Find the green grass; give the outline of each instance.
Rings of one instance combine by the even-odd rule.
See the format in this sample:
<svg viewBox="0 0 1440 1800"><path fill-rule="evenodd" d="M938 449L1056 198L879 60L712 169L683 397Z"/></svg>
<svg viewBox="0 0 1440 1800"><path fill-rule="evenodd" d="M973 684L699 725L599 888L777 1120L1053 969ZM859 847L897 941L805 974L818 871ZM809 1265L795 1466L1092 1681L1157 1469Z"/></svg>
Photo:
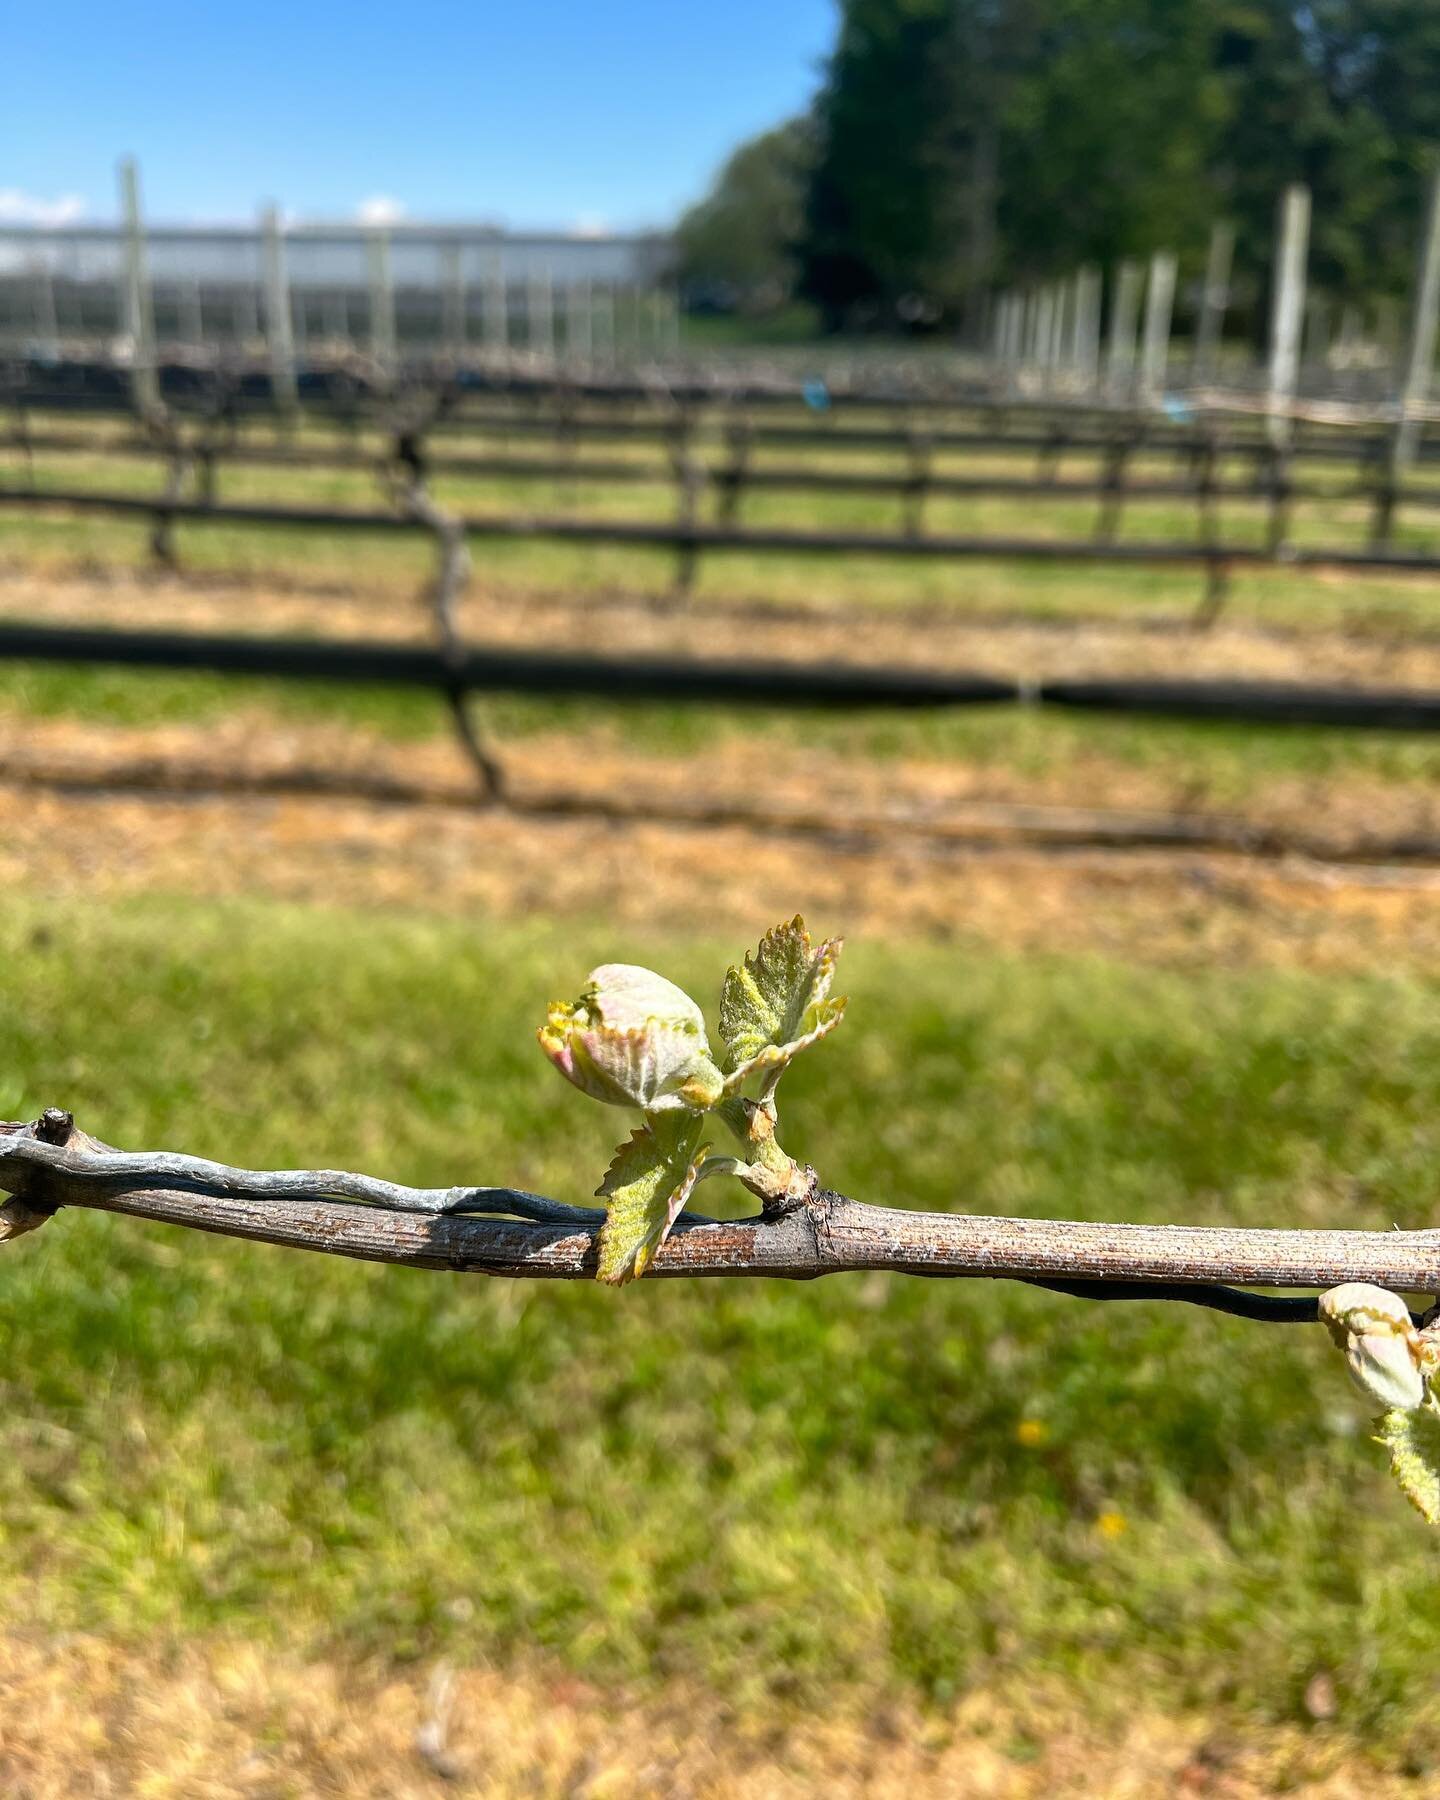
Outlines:
<svg viewBox="0 0 1440 1800"><path fill-rule="evenodd" d="M898 1694L943 1706L967 1686L1051 1674L1095 1715L1204 1705L1265 1719L1296 1717L1311 1673L1334 1672L1342 1726L1384 1760L1423 1768L1440 1750L1434 1541L1386 1483L1335 1358L1317 1328L1261 1327L1163 1305L1090 1306L1011 1285L863 1277L821 1282L533 1286L361 1267L74 1213L3 1252L0 1572L9 1624L147 1638L218 1628L345 1654L554 1657L599 1681L716 1683L756 1717L793 1702L867 1707ZM1377 1226L1430 1222L1440 1141L1440 1025L1434 988L1405 981L1231 972L1184 976L1102 962L859 943L851 953L852 1021L786 1083L787 1140L832 1182L870 1200L1051 1215ZM496 1178L583 1197L624 1124L555 1081L532 1042L543 1004L604 956L652 959L711 1002L728 946L603 931L151 901L116 911L11 896L0 907L0 1114L66 1103L100 1136L268 1164L343 1163L420 1181Z"/></svg>
<svg viewBox="0 0 1440 1800"><path fill-rule="evenodd" d="M969 611L1021 609L1048 615L1189 616L1201 601L1205 572L1195 567L1137 566L725 551L701 556L696 594L791 601L822 596L855 605L925 603ZM320 581L419 586L429 565L429 549L419 537L206 523L177 526L173 536L182 566L197 572L236 571L259 577L278 570ZM1433 623L1432 583L1378 572L1354 575L1341 584L1280 568L1236 573L1228 616L1314 628L1379 619L1412 625ZM476 541L476 568L492 588L665 592L674 577L673 552L613 545L578 545L541 541ZM433 485L440 502L466 512L670 520L676 493L664 475L664 457L651 449L644 458L663 475L657 484L473 478L441 475ZM0 518L0 554L39 565L86 559L142 567L148 559L148 526L124 519L16 513ZM1098 505L1091 500L988 497L932 500L924 517L928 532L1090 541ZM369 471L221 464L217 490L221 501L384 509L386 502ZM744 498L740 524L899 533L906 509L898 496L753 491ZM38 485L155 494L163 487L163 464L156 458L50 454L36 460ZM1368 504L1351 499L1297 503L1290 523L1293 543L1364 547L1371 519ZM1129 541L1194 540L1196 508L1172 500L1127 503L1119 536ZM1431 552L1440 544L1440 514L1413 508L1395 523L1396 547ZM1236 544L1260 544L1264 536L1264 508L1232 501L1221 509L1222 536ZM823 449L776 453L782 460L906 471L905 458L828 457ZM1031 457L954 456L937 465L955 473L1030 469ZM1094 466L1094 458L1072 453L1062 471L1075 476ZM541 456L554 452L548 439L520 441L521 454ZM497 442L461 438L455 448L495 451ZM1158 459L1135 475L1173 473L1173 462Z"/></svg>
<svg viewBox="0 0 1440 1800"><path fill-rule="evenodd" d="M1059 780L1083 766L1086 798L1103 804L1104 780L1138 776L1160 784L1178 804L1242 808L1262 798L1274 781L1363 781L1415 788L1440 781L1440 740L1435 734L1185 721L999 707L804 714L759 708L641 703L613 709L601 699L554 700L502 695L481 701L481 712L499 749L543 732L587 732L642 753L697 758L739 736L874 761L929 759L1029 780ZM373 730L399 747L453 730L445 704L429 694L400 688L24 663L0 666L0 719L64 719L132 727L158 723L212 723L245 708L266 731L313 720Z"/></svg>

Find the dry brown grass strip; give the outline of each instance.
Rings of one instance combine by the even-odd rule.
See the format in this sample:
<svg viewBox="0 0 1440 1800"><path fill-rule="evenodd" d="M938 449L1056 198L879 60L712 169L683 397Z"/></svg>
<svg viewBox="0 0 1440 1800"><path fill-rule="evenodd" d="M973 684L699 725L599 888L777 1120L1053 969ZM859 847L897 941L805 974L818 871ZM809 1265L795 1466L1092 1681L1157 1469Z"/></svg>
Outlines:
<svg viewBox="0 0 1440 1800"><path fill-rule="evenodd" d="M1175 1720L1121 1707L1104 1720L1078 1715L1042 1679L1023 1702L985 1693L969 1695L943 1716L888 1709L861 1718L790 1715L764 1727L749 1725L710 1695L676 1690L649 1704L552 1672L420 1667L402 1672L308 1661L231 1640L191 1643L159 1653L135 1652L86 1635L49 1643L0 1635L0 1789L12 1800L72 1800L76 1796L144 1796L146 1800L278 1800L282 1795L397 1800L443 1795L526 1800L862 1800L1081 1799L1148 1800L1187 1794L1238 1800L1291 1787L1317 1800L1387 1800L1417 1791L1411 1782L1379 1773L1344 1738L1299 1726L1267 1727L1195 1717Z"/></svg>

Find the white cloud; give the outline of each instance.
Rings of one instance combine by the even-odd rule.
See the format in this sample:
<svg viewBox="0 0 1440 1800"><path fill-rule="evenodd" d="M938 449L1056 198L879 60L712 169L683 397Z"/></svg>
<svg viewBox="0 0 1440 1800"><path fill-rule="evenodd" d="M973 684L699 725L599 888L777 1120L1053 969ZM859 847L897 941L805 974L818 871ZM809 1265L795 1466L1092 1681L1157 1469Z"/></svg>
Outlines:
<svg viewBox="0 0 1440 1800"><path fill-rule="evenodd" d="M356 220L364 226L379 227L397 224L406 217L406 208L397 200L385 194L375 194L364 199L356 209Z"/></svg>
<svg viewBox="0 0 1440 1800"><path fill-rule="evenodd" d="M45 199L16 188L0 188L0 223L46 226L61 226L73 223L84 215L85 202L82 196L73 193L61 195L54 199Z"/></svg>
<svg viewBox="0 0 1440 1800"><path fill-rule="evenodd" d="M608 219L598 214L582 214L575 222L572 229L574 236L585 238L596 238L608 235L611 228Z"/></svg>

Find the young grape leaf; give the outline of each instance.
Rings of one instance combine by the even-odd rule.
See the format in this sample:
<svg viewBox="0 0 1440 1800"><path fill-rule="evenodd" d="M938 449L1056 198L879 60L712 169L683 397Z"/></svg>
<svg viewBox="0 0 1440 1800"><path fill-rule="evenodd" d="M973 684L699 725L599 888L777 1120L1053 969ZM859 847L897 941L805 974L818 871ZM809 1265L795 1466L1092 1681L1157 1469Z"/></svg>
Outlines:
<svg viewBox="0 0 1440 1800"><path fill-rule="evenodd" d="M596 1194L607 1201L607 1216L599 1236L598 1280L619 1286L644 1274L675 1222L698 1178L706 1152L697 1149L705 1120L697 1114L670 1111L652 1115L617 1151Z"/></svg>
<svg viewBox="0 0 1440 1800"><path fill-rule="evenodd" d="M843 943L838 937L814 946L800 916L767 932L756 951L727 971L720 1006L720 1033L724 1048L722 1062L730 1092L755 1069L781 1067L840 1023L846 1001L827 998Z"/></svg>
<svg viewBox="0 0 1440 1800"><path fill-rule="evenodd" d="M1406 1496L1428 1524L1440 1525L1440 1418L1428 1407L1418 1410L1390 1410L1380 1418L1378 1441L1389 1450L1392 1473Z"/></svg>

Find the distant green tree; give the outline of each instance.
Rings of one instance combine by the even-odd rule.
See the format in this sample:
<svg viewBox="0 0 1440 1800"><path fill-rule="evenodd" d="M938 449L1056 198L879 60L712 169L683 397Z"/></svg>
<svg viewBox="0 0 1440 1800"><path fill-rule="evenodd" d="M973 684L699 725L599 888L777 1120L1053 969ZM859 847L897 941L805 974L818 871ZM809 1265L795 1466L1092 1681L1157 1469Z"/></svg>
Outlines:
<svg viewBox="0 0 1440 1800"><path fill-rule="evenodd" d="M1004 96L1001 43L1008 0L844 0L838 40L816 108L816 157L806 203L802 288L836 324L859 309L889 312L913 293L952 307L985 279L993 256L997 141Z"/></svg>
<svg viewBox="0 0 1440 1800"><path fill-rule="evenodd" d="M1087 261L1109 266L1117 258L1168 248L1184 251L1203 245L1217 202L1207 175L1226 122L1227 92L1214 62L1219 26L1211 0L1052 0L1034 9L1016 49L1020 64L1008 79L1001 133L997 232L1004 251L998 273L1010 280L1066 272Z"/></svg>
<svg viewBox="0 0 1440 1800"><path fill-rule="evenodd" d="M1303 181L1311 188L1313 207L1310 263L1312 279L1333 292L1357 297L1404 290L1412 275L1426 176L1440 136L1440 6L1433 0L1317 0L1299 7L1287 0L1236 0L1224 7L1215 63L1226 88L1227 129L1211 172L1216 193L1239 222L1241 257L1263 268L1268 262L1277 194L1287 181Z"/></svg>
<svg viewBox="0 0 1440 1800"><path fill-rule="evenodd" d="M807 204L804 284L831 316L896 307L914 289L954 315L994 280L1032 276L1200 236L1213 205L1203 177L1223 114L1225 90L1213 67L1214 0L845 0L838 42L816 108L818 151Z"/></svg>
<svg viewBox="0 0 1440 1800"><path fill-rule="evenodd" d="M793 293L804 197L810 171L813 135L809 119L797 119L745 142L726 162L708 195L683 215L676 232L679 277L692 297L743 310L768 310L783 304Z"/></svg>
<svg viewBox="0 0 1440 1800"><path fill-rule="evenodd" d="M1426 178L1440 142L1440 0L842 0L838 37L810 118L744 145L681 227L683 264L694 280L730 281L738 292L777 292L793 279L831 325L962 320L987 290L1170 247L1197 264L1211 221L1226 215L1238 224L1237 267L1255 302L1256 324L1273 253L1276 202L1287 181L1304 180L1313 192L1311 280L1338 297L1404 293L1411 278Z"/></svg>

